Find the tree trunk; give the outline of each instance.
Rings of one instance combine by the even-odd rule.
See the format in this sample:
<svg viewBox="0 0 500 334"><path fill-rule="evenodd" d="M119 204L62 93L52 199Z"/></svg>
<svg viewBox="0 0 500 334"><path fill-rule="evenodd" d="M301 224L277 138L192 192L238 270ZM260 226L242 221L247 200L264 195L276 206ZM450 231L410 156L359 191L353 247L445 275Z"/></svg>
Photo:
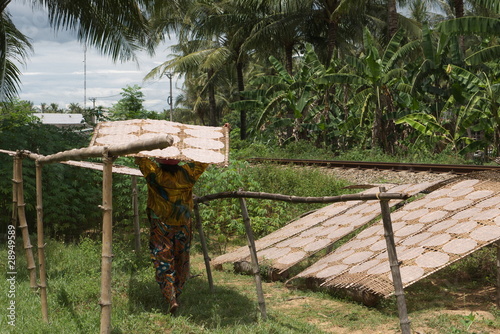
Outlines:
<svg viewBox="0 0 500 334"><path fill-rule="evenodd" d="M388 12L388 39L389 39L395 34L398 29L398 15L396 5L396 0L388 0L387 8Z"/></svg>
<svg viewBox="0 0 500 334"><path fill-rule="evenodd" d="M381 108L377 106L374 113L374 118L372 128L372 148L379 147L380 145L381 134L382 124L382 110Z"/></svg>
<svg viewBox="0 0 500 334"><path fill-rule="evenodd" d="M240 100L244 100L244 98L241 93L244 91L243 63L238 61L236 64L238 90L240 94ZM244 109L240 110L240 139L244 141L247 137L247 116L246 111L247 110Z"/></svg>
<svg viewBox="0 0 500 334"><path fill-rule="evenodd" d="M464 17L464 1L462 0L454 0L453 3L456 18L460 18ZM465 45L464 38L463 34L458 36L460 49L461 50L464 55L465 53Z"/></svg>
<svg viewBox="0 0 500 334"><path fill-rule="evenodd" d="M333 54L335 48L337 44L336 41L337 32L338 26L338 22L336 21L329 21L328 24L327 46L327 60L326 65L330 64Z"/></svg>
<svg viewBox="0 0 500 334"><path fill-rule="evenodd" d="M464 16L464 1L462 0L454 0L455 17L458 18L460 18Z"/></svg>
<svg viewBox="0 0 500 334"><path fill-rule="evenodd" d="M285 61L286 69L289 75L293 75L293 43L286 43L285 46Z"/></svg>
<svg viewBox="0 0 500 334"><path fill-rule="evenodd" d="M209 110L209 125L212 126L217 126L218 124L218 119L216 102L215 95L215 89L214 85L212 81L214 75L214 71L215 70L211 69L208 72L208 88Z"/></svg>

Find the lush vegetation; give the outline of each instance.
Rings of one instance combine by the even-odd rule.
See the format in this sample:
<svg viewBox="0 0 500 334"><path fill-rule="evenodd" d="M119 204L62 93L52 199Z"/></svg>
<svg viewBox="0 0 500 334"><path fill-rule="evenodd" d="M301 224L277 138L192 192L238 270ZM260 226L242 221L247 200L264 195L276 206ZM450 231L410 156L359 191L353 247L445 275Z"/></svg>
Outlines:
<svg viewBox="0 0 500 334"><path fill-rule="evenodd" d="M315 146L337 152L359 147L363 149L380 149L393 155L413 147L430 154L444 150L462 155L479 150L496 157L500 143L499 88L500 72L498 60L499 55L500 7L497 0L397 1L402 7L396 7L396 0L311 0L303 1L219 0L201 1L195 0L159 1L151 0L97 2L93 6L83 6L78 1L34 1L48 8L50 21L55 29L75 29L81 40L97 47L115 59L132 59L137 49L154 50L158 42L175 34L179 43L173 47L168 61L151 70L148 79L174 72L183 75L185 94L177 98L177 112L182 122L198 122L208 125L220 125L228 121L241 138L272 145L304 140ZM21 73L12 60L27 61L30 45L10 20L7 5L12 0L2 0L0 4L2 28L0 32L5 38L0 86L2 101L15 95ZM136 104L120 103L116 108L115 119L130 117L155 117ZM141 98L135 87L127 87L124 93Z"/></svg>

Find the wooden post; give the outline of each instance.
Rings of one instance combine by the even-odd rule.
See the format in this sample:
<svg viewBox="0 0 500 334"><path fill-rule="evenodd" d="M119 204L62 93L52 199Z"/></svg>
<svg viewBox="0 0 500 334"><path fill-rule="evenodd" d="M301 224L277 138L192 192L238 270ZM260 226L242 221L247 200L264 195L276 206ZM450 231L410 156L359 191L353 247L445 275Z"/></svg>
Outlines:
<svg viewBox="0 0 500 334"><path fill-rule="evenodd" d="M210 258L208 254L208 249L202 225L201 218L199 212L199 207L197 203L195 203L194 208L195 217L199 235L204 257L205 266L206 268L210 291L213 293L214 292L214 288L212 274L210 264L211 259Z"/></svg>
<svg viewBox="0 0 500 334"><path fill-rule="evenodd" d="M14 155L13 160L13 168L12 189L12 207L11 224L15 227L17 227L18 214L18 206L17 191L19 183L17 175L17 169L16 158Z"/></svg>
<svg viewBox="0 0 500 334"><path fill-rule="evenodd" d="M141 250L140 229L139 214L138 199L137 180L137 176L133 175L131 180L132 182L132 198L133 216L133 220L135 239L135 249L137 257L139 255Z"/></svg>
<svg viewBox="0 0 500 334"><path fill-rule="evenodd" d="M390 208L388 202L390 200L382 199L380 201L382 216L384 231L384 235L386 242L389 261L393 282L397 304L401 329L403 334L409 334L411 333L404 293L399 264L396 251L390 213ZM385 188L380 186L380 193L385 193Z"/></svg>
<svg viewBox="0 0 500 334"><path fill-rule="evenodd" d="M112 164L113 160L112 157L108 156L108 152L106 149L103 154L103 160L104 164L103 169L103 200L101 209L103 210L102 243L102 254L101 277L101 297L100 299L101 313L100 334L109 334L111 331L111 312L112 298L111 289L112 249Z"/></svg>
<svg viewBox="0 0 500 334"><path fill-rule="evenodd" d="M495 245L496 245L497 249L497 257L496 261L497 269L497 290L496 303L497 307L500 307L500 241L497 241Z"/></svg>
<svg viewBox="0 0 500 334"><path fill-rule="evenodd" d="M256 250L253 232L251 226L245 199L240 197L240 204L241 208L246 231L247 239L251 257L252 267L253 272L255 280L258 300L258 302L262 317L263 321L267 319L266 307L265 302L260 274L260 270L258 262L257 252Z"/></svg>
<svg viewBox="0 0 500 334"><path fill-rule="evenodd" d="M30 279L30 285L32 289L37 289L37 282L36 267L32 250L26 217L25 210L24 193L23 189L22 166L22 159L17 155L14 159L14 162L16 170L15 176L17 187L17 198L19 226L21 230L23 239L24 247L27 259L27 262Z"/></svg>
<svg viewBox="0 0 500 334"><path fill-rule="evenodd" d="M41 298L41 303L42 317L44 321L48 323L48 313L47 292L46 275L45 254L44 250L45 248L44 235L43 212L42 185L42 165L36 161L36 186L37 218L37 234L38 256L39 265L40 285L39 283Z"/></svg>

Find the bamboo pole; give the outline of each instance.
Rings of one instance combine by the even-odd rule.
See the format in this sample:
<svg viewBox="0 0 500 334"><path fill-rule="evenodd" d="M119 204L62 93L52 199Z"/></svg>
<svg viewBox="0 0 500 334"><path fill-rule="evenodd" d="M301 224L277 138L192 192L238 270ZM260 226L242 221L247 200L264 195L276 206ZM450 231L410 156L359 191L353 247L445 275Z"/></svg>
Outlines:
<svg viewBox="0 0 500 334"><path fill-rule="evenodd" d="M212 274L210 264L211 259L210 258L208 254L208 249L205 237L201 220L201 217L199 212L199 208L198 204L194 204L194 211L196 219L196 224L197 226L201 244L203 252L205 266L206 268L210 291L213 293L214 292L214 288Z"/></svg>
<svg viewBox="0 0 500 334"><path fill-rule="evenodd" d="M169 135L160 135L157 137L146 140L139 140L125 144L113 145L108 147L102 146L95 146L59 152L52 155L44 156L38 158L40 163L50 163L71 160L80 160L91 157L101 157L104 155L115 156L119 156L136 153L142 151L165 148L171 146L173 142L173 137Z"/></svg>
<svg viewBox="0 0 500 334"><path fill-rule="evenodd" d="M141 250L140 230L139 213L138 199L137 180L137 176L133 176L131 177L132 187L132 196L133 218L134 231L135 239L135 244L134 242L135 247L136 255L139 255Z"/></svg>
<svg viewBox="0 0 500 334"><path fill-rule="evenodd" d="M104 168L103 169L103 187L102 191L103 195L103 200L101 209L103 210L102 243L101 285L101 296L100 301L101 311L100 334L107 334L111 332L111 307L112 303L111 286L112 252L112 163L113 159L105 151L103 155Z"/></svg>
<svg viewBox="0 0 500 334"><path fill-rule="evenodd" d="M398 310L401 329L403 334L409 334L411 333L406 304L402 280L401 277L400 268L395 245L389 206L387 198L380 201L384 231L384 235L386 242L388 255L395 293ZM380 194L385 193L385 188L380 186Z"/></svg>
<svg viewBox="0 0 500 334"><path fill-rule="evenodd" d="M246 231L248 246L250 251L252 266L252 270L254 275L257 293L259 308L261 312L262 319L265 320L267 319L266 306L263 292L259 266L253 231L251 227L250 220L247 208L245 199L240 197L240 204L242 212L243 218L244 223Z"/></svg>
<svg viewBox="0 0 500 334"><path fill-rule="evenodd" d="M215 199L228 198L253 198L277 200L295 203L327 203L348 201L361 200L380 200L399 199L403 200L409 198L409 195L400 193L389 193L367 194L351 194L335 196L319 197L304 197L275 194L260 192L238 191L234 191L230 192L223 192L194 198L196 203L204 203Z"/></svg>
<svg viewBox="0 0 500 334"><path fill-rule="evenodd" d="M19 183L17 175L17 165L15 160L16 158L14 155L13 160L13 168L12 189L12 207L11 224L12 226L17 227L18 215L18 206L17 191Z"/></svg>
<svg viewBox="0 0 500 334"><path fill-rule="evenodd" d="M46 276L45 251L44 235L43 212L42 184L42 165L36 162L36 181L37 223L37 232L38 254L39 269L40 281L39 288L40 286L42 316L44 322L48 323L48 314L47 291Z"/></svg>
<svg viewBox="0 0 500 334"><path fill-rule="evenodd" d="M497 248L497 257L496 261L497 269L497 286L496 305L498 307L500 307L500 241L497 241L495 244Z"/></svg>
<svg viewBox="0 0 500 334"><path fill-rule="evenodd" d="M36 267L34 258L32 250L32 245L30 239L26 217L25 210L24 193L23 189L22 164L22 159L17 155L14 159L14 162L16 170L15 176L17 185L17 198L19 227L22 232L24 247L27 259L27 268L29 272L30 280L30 285L32 289L37 289L37 282Z"/></svg>

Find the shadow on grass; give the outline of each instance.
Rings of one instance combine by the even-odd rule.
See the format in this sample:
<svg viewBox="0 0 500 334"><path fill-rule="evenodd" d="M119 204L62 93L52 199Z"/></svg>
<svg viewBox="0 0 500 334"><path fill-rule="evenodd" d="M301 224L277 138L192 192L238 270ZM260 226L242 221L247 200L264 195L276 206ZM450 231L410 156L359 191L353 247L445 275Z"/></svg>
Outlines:
<svg viewBox="0 0 500 334"><path fill-rule="evenodd" d="M180 307L176 315L182 317L188 317L190 321L206 328L217 328L229 326L249 324L255 323L258 319L259 311L257 305L257 297L252 300L234 290L223 287L219 287L215 286L213 294L210 290L207 281L199 278L192 278L187 282L180 300ZM131 275L128 294L129 298L129 309L130 313L150 312L160 312L167 313L168 309L167 304L164 300L157 283L152 276L150 280L142 280Z"/></svg>
<svg viewBox="0 0 500 334"><path fill-rule="evenodd" d="M71 299L68 293L64 287L58 291L56 296L58 304L66 309L75 323L79 331L79 333L86 333L86 332L83 327L82 324L80 316L75 310L75 302L71 300Z"/></svg>

